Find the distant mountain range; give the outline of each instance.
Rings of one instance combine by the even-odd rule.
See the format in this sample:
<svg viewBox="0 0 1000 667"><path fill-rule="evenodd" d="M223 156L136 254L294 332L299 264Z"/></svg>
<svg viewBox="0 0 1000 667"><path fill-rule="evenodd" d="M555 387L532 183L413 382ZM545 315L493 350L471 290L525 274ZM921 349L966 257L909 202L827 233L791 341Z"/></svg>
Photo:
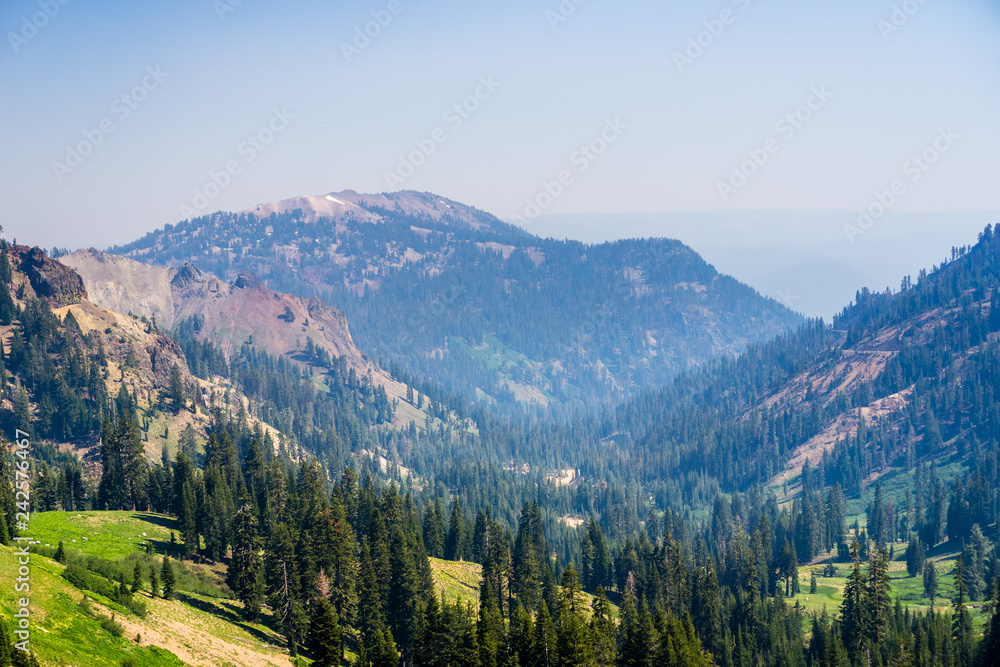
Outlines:
<svg viewBox="0 0 1000 667"><path fill-rule="evenodd" d="M640 387L661 384L678 373L720 355L737 354L752 342L766 340L803 322L801 316L730 277L719 274L688 246L667 239L645 239L593 244L539 238L479 210L430 193L404 192L368 196L349 191L287 200L236 213L218 213L162 228L135 242L109 251L144 262L175 267L190 264L231 282L250 272L272 289L308 298L316 296L345 312L359 349L404 373L433 380L471 400L484 401L500 407L520 404L560 407L593 405L628 396Z"/></svg>

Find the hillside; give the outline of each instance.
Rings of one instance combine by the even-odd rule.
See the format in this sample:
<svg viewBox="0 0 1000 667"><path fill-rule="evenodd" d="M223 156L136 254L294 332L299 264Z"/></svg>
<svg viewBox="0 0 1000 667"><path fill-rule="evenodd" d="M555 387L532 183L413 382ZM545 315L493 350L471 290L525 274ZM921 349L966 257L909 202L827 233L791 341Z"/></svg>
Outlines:
<svg viewBox="0 0 1000 667"><path fill-rule="evenodd" d="M197 462L213 432L217 437L235 419L242 433L254 435L285 456L297 459L307 453L344 461L376 450L374 429L383 424L400 430L442 422L428 417L428 401L364 358L353 346L342 314L316 299L304 300L274 293L245 275L230 286L189 266L164 276L165 269L92 253L75 257L84 269L98 272L104 278L84 281L77 272L35 248L4 245L0 262L0 338L5 356L0 414L6 433L22 428L38 442L40 460L51 466L71 463L78 454L84 469L76 492L81 499L94 494L101 474L103 420L135 411L138 443L150 461L172 458L182 449ZM89 287L94 286L96 300L121 308L137 307L127 315L91 302ZM435 413L450 424L456 418L440 407ZM179 327L171 333L160 327L172 317ZM291 417L310 405L309 420ZM170 286L173 291L157 292L157 286ZM334 438L335 424L344 431Z"/></svg>
<svg viewBox="0 0 1000 667"><path fill-rule="evenodd" d="M81 276L91 301L109 310L147 317L169 331L185 326L198 340L211 342L230 358L238 354L244 345L252 345L272 355L294 359L321 372L324 364L334 360L385 390L389 398L401 402L394 421L402 427L415 420L422 426L426 415L406 400L409 389L356 349L344 314L315 297L305 299L275 292L267 288L252 274L242 273L230 284L189 264L176 268L155 266L91 249L76 251L57 260Z"/></svg>
<svg viewBox="0 0 1000 667"><path fill-rule="evenodd" d="M403 192L379 195L345 192L316 197L302 197L237 213L220 213L167 226L113 252L146 262L179 267L188 263L232 281L243 271L257 275L272 289L323 299L346 313L359 348L372 357L392 363L421 378L437 381L468 399L501 405L571 406L594 405L632 394L640 387L656 384L721 354L734 354L800 323L800 317L731 278L720 275L691 249L676 241L653 239L590 245L535 237L486 213L428 193Z"/></svg>
<svg viewBox="0 0 1000 667"><path fill-rule="evenodd" d="M987 600L1000 594L997 536L1000 368L1000 240L989 227L975 247L954 249L951 259L891 293L860 293L831 327L816 321L678 375L664 387L645 390L613 409L572 420L508 420L477 410L468 429L447 422L391 429L392 405L372 386L336 363L320 366L244 345L228 354L184 318L174 338L155 339L182 356L197 380L228 384L244 409L191 405L210 420L203 455L168 454L155 463L134 454L142 437L157 438L154 417L188 410L173 398L173 371L154 402L144 403L143 387L98 401L81 378L101 375L103 345L126 358L111 370L158 379L128 342L159 335L149 319L119 315L88 302L83 279L66 267L14 248L11 277L0 280L0 315L9 321L11 371L17 402L39 433L73 414L74 386L84 407L114 414L116 429L103 431L99 490L81 494L76 463L47 450L55 440L32 442L31 482L35 515L27 528L17 522L12 490L0 485L6 541L26 532L42 559L54 557L57 537L70 545L62 580L95 594L98 615L115 610L122 626L192 662L229 661L248 633L260 642L258 662L339 650L380 654L379 664L417 663L438 655L447 664L499 664L515 655L570 655L579 642L547 643L549 637L591 638L607 664L631 665L657 651L666 665L820 664L825 651L828 664L908 664L918 652L927 663L971 665L1000 632ZM147 550L172 552L179 560L177 601L125 593L130 573L156 566ZM44 408L52 385L69 408ZM228 290L262 289L243 274ZM58 600L74 599L61 582L50 582ZM80 619L114 628L90 609ZM852 584L858 589L862 607L847 605ZM100 634L88 651L110 650ZM115 333L118 319L139 330Z"/></svg>
<svg viewBox="0 0 1000 667"><path fill-rule="evenodd" d="M600 426L602 436L620 447L618 475L647 480L665 499L679 496L697 505L700 497L712 497L713 489L758 493L770 485L786 497L799 497L794 512L821 510L828 499L817 494L837 483L847 499L864 497L866 506L879 479L894 479L896 510L905 505L910 526L923 525L929 546L946 538L966 540L973 523L985 527L994 524L1000 418L996 411L1000 375L995 372L1000 356L1000 239L989 227L975 247L954 249L949 260L915 280L905 278L899 291L888 293L861 292L829 328L818 323L752 348L740 358L715 362L706 370L680 378L666 389L649 392L624 404ZM945 518L922 517L923 508L943 506L936 485L954 482L952 489L964 488L951 505L963 522L945 531ZM799 557L808 561L819 547L806 532L796 537ZM598 461L600 444L578 448L580 461ZM600 479L609 473L604 463L581 471Z"/></svg>
<svg viewBox="0 0 1000 667"><path fill-rule="evenodd" d="M98 437L109 399L127 399L143 412L143 443L149 458L159 458L163 447L176 452L180 435L190 426L200 442L205 439L210 421L206 405L222 406L224 397L230 401L228 408L237 412L246 399L230 382L218 377L200 378L190 372L181 345L147 320L107 310L90 301L82 279L75 272L46 256L42 250L10 245L3 250L0 273L10 272L9 286L3 286L14 311L0 316L0 334L6 355L5 368L14 378L5 375L5 382L15 381L3 395L4 425L21 428L66 450L81 454L87 463L96 465L99 447ZM275 429L253 417L250 424L273 433Z"/></svg>
<svg viewBox="0 0 1000 667"><path fill-rule="evenodd" d="M64 577L65 565L52 558L54 548L63 540L71 560L97 557L106 564L124 562L131 568L137 560L146 569L161 562L136 550L148 543L153 545L153 554L161 555L169 550L169 529L177 530L176 522L163 516L126 512L73 513L55 512L35 515L30 532L38 543L31 562L35 623L31 644L43 665L77 665L118 667L130 656L138 665L175 666L257 665L284 666L293 664L280 645L282 640L266 624L239 622L232 603L218 590L219 574L203 567L176 563L180 584L177 599L168 601L151 596L148 581L133 597L146 606L145 615L134 614L110 597L75 585ZM5 581L13 581L16 558L10 547L0 547L0 571ZM14 610L14 592L9 586L0 595L0 608ZM99 619L113 616L120 625L119 636ZM80 604L85 597L91 601L87 608Z"/></svg>

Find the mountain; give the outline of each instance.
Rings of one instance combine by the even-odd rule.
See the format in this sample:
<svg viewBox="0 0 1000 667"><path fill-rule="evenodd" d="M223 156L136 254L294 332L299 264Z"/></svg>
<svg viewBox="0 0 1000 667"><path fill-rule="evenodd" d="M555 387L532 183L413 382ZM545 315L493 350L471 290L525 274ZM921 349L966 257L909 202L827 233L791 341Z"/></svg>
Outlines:
<svg viewBox="0 0 1000 667"><path fill-rule="evenodd" d="M149 458L158 458L164 445L175 452L182 433L190 426L198 440L204 441L211 420L198 406L221 405L221 396L229 397L229 409L237 412L247 399L233 383L218 377L199 378L189 370L181 344L146 319L111 311L90 301L84 281L71 269L47 256L41 249L5 245L0 262L0 274L7 275L0 298L0 333L6 350L4 381L4 419L11 428L19 428L46 442L58 444L60 449L81 454L86 462L96 465L99 458L99 437L104 417L114 417L109 404L124 402L142 411L142 444ZM275 429L257 417L248 417L249 426L276 435ZM54 463L63 457L52 452L42 458Z"/></svg>
<svg viewBox="0 0 1000 667"><path fill-rule="evenodd" d="M595 405L632 394L637 388L659 383L717 356L740 353L751 342L766 340L800 323L803 318L729 277L720 275L691 249L674 240L644 239L592 245L535 237L484 212L429 193L401 192L368 196L349 191L314 197L300 197L236 213L219 213L165 227L112 252L145 262L176 267L188 263L232 281L242 272L253 272L270 288L306 297L317 296L346 313L359 348L370 356L401 367L406 373L435 380L469 399L509 406L516 403L559 406Z"/></svg>
<svg viewBox="0 0 1000 667"><path fill-rule="evenodd" d="M1000 361L1000 237L989 226L975 246L952 249L950 260L913 280L905 277L900 292L858 292L854 303L843 309L830 328L817 321L768 342L752 345L742 357L711 362L705 369L679 378L662 390L651 390L623 404L600 425L601 441L575 449L579 461L601 461L606 442L614 441L621 450L618 475L662 487L665 498L677 494L697 504L697 497L711 497L715 488L731 493L771 488L813 500L811 492L838 484L848 498L869 498L877 480L884 480L901 494L908 487L931 493L930 473L977 492L974 516L958 534L966 536L973 522L985 527L995 522L994 500L997 493L997 461L1000 456L1000 375L995 371ZM816 553L814 545L798 555L807 559ZM607 475L603 461L590 474Z"/></svg>
<svg viewBox="0 0 1000 667"><path fill-rule="evenodd" d="M183 265L160 276L127 260L85 252L70 260L155 286L190 281L183 289L158 292L164 318L175 312L175 329L166 337L146 315L120 315L89 302L87 280L34 249L0 248L0 320L10 351L4 358L8 425L30 424L32 520L18 522L13 488L0 484L0 554L14 556L13 537L32 537L32 585L45 615L33 615L33 643L45 665L66 662L68 651L79 664L214 664L229 660L287 665L298 653L336 665L340 650L378 654L380 665L448 658L455 665L499 664L508 645L533 662L549 656L575 664L572 636L603 651L606 664L648 664L651 654L665 664L912 664L916 654L928 664L984 665L1000 631L987 600L1000 581L996 546L1000 484L1000 238L988 227L975 246L953 249L951 259L890 292L860 291L831 327L818 320L676 375L664 386L644 389L615 407L565 420L520 420L475 410L471 424L427 420L426 428L390 428L393 405L340 360L299 359L299 353L272 354L255 343L221 347L229 338L183 309L183 290L199 284L190 303L222 311L245 290L279 301L244 272L229 285ZM164 442L159 420L178 415L203 423L204 450L147 461L113 445ZM100 471L83 470L61 449L78 437L59 430L81 413L92 425L103 409L119 427L102 433ZM214 385L206 392L173 392L175 375ZM175 574L173 586L147 584L156 572ZM10 592L0 597L5 614L19 607ZM136 389L110 400L118 380ZM13 461L2 451L0 478ZM64 626L81 636L68 646Z"/></svg>
<svg viewBox="0 0 1000 667"><path fill-rule="evenodd" d="M391 376L359 351L352 340L347 321L342 313L316 297L305 299L275 292L265 287L256 276L244 272L228 283L189 264L176 268L156 266L90 249L62 256L58 260L81 276L92 301L110 310L142 316L169 330L187 328L201 340L216 346L229 358L238 355L243 345L252 345L272 355L288 357L319 371L334 360L385 391L388 399L400 402L395 414L396 425L404 426L417 419L422 426L426 415L412 403L412 389Z"/></svg>

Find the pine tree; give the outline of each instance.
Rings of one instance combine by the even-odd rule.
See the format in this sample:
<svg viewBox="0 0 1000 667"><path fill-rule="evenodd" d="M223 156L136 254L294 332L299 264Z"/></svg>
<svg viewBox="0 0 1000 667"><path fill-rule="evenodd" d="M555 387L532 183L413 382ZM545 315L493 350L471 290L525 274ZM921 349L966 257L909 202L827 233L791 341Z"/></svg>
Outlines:
<svg viewBox="0 0 1000 667"><path fill-rule="evenodd" d="M446 560L455 561L462 560L463 556L461 549L464 541L464 533L465 527L460 502L457 498L453 501L445 545L445 552L444 556Z"/></svg>
<svg viewBox="0 0 1000 667"><path fill-rule="evenodd" d="M137 559L133 572L133 578L131 587L131 591L134 595L141 589L143 580L143 569L140 562Z"/></svg>
<svg viewBox="0 0 1000 667"><path fill-rule="evenodd" d="M0 283L8 285L12 282L12 269L9 257L8 245L6 241L0 241L0 245L2 245L2 250L0 250ZM2 227L0 227L0 231L2 231Z"/></svg>
<svg viewBox="0 0 1000 667"><path fill-rule="evenodd" d="M609 667L617 662L617 651L615 634L616 630L614 621L611 615L611 606L603 587L599 585L592 604L592 613L590 623L590 632L593 645L593 652L595 664L599 667Z"/></svg>
<svg viewBox="0 0 1000 667"><path fill-rule="evenodd" d="M367 640L363 638L359 643L358 659L353 663L355 667L398 667L400 656L390 631L380 627L373 635L371 639Z"/></svg>
<svg viewBox="0 0 1000 667"><path fill-rule="evenodd" d="M162 580L163 590L163 598L166 600L172 600L175 592L175 576L172 564L168 555L164 555L162 565L160 576Z"/></svg>
<svg viewBox="0 0 1000 667"><path fill-rule="evenodd" d="M313 664L317 667L335 667L340 664L341 656L341 633L335 611L331 603L325 598L320 598L317 602L310 622L309 633L309 641L312 652Z"/></svg>
<svg viewBox="0 0 1000 667"><path fill-rule="evenodd" d="M585 603L578 577L574 567L571 563L563 573L557 631L558 641L559 664L568 667L576 667L592 664L592 651L590 639L584 616Z"/></svg>
<svg viewBox="0 0 1000 667"><path fill-rule="evenodd" d="M860 546L856 540L850 545L850 553L852 560L852 570L845 585L841 607L841 626L844 645L851 657L852 661L856 661L861 651L864 640L865 630L868 626L867 607L865 603L865 583L860 561Z"/></svg>
<svg viewBox="0 0 1000 667"><path fill-rule="evenodd" d="M995 288L992 293L989 320L989 327L992 332L1000 331L1000 289Z"/></svg>
<svg viewBox="0 0 1000 667"><path fill-rule="evenodd" d="M927 560L924 566L923 575L924 596L931 598L931 606L933 610L935 600L938 586L937 573L934 562Z"/></svg>
<svg viewBox="0 0 1000 667"><path fill-rule="evenodd" d="M778 566L780 575L785 581L785 597L788 597L792 592L791 587L793 580L797 581L798 576L797 572L798 560L795 548L786 537L778 561Z"/></svg>
<svg viewBox="0 0 1000 667"><path fill-rule="evenodd" d="M150 567L150 573L149 577L150 579L151 595L154 599L160 594L160 584L155 565Z"/></svg>
<svg viewBox="0 0 1000 667"><path fill-rule="evenodd" d="M9 325L17 318L17 308L12 297L8 286L6 282L0 281L0 324L5 325Z"/></svg>
<svg viewBox="0 0 1000 667"><path fill-rule="evenodd" d="M541 599L533 627L531 638L531 667L556 667L559 658L557 634L545 601Z"/></svg>
<svg viewBox="0 0 1000 667"><path fill-rule="evenodd" d="M551 575L545 543L545 538L541 523L541 515L537 503L530 505L525 502L519 522L519 526L512 559L512 593L519 602L529 608L536 607L539 600L539 594L546 571Z"/></svg>
<svg viewBox="0 0 1000 667"><path fill-rule="evenodd" d="M883 547L872 550L870 554L866 594L864 602L866 608L865 617L867 622L865 626L866 636L873 646L877 647L882 645L886 638L889 621L889 609L891 602L890 593L891 587L888 573L889 557L887 550Z"/></svg>
<svg viewBox="0 0 1000 667"><path fill-rule="evenodd" d="M490 581L484 578L481 590L479 613L477 625L477 636L479 648L479 661L481 667L497 667L500 656L500 651L504 628L503 621Z"/></svg>
<svg viewBox="0 0 1000 667"><path fill-rule="evenodd" d="M440 497L436 497L433 507L425 513L423 528L423 536L426 549L428 553L431 557L440 558L444 558L445 542L445 527L441 505Z"/></svg>
<svg viewBox="0 0 1000 667"><path fill-rule="evenodd" d="M965 583L965 567L964 558L960 554L956 563L956 596L953 602L952 625L952 638L955 645L955 649L961 665L971 665L972 651L972 635L973 631L972 620L965 603L967 591Z"/></svg>
<svg viewBox="0 0 1000 667"><path fill-rule="evenodd" d="M53 557L57 562L65 564L66 560L66 551L65 553L64 541L60 540L56 551Z"/></svg>
<svg viewBox="0 0 1000 667"><path fill-rule="evenodd" d="M275 527L265 553L265 578L269 604L275 611L285 633L290 651L297 646L299 640L298 605L299 580L295 547L297 542L297 536L291 526L283 522Z"/></svg>
<svg viewBox="0 0 1000 667"><path fill-rule="evenodd" d="M982 667L993 665L1000 654L1000 576L994 574L989 605L984 605L984 610L990 616L984 632L984 637L978 648L978 659L977 664Z"/></svg>
<svg viewBox="0 0 1000 667"><path fill-rule="evenodd" d="M168 389L168 395L171 401L171 410L176 415L185 407L184 386L183 380L179 366L175 363L171 368Z"/></svg>
<svg viewBox="0 0 1000 667"><path fill-rule="evenodd" d="M910 577L914 577L923 571L925 561L926 557L922 542L914 535L911 535L909 541L905 554L907 571Z"/></svg>
<svg viewBox="0 0 1000 667"><path fill-rule="evenodd" d="M708 552L707 545L701 542L698 549L698 558L702 565L696 569L692 594L691 610L695 627L707 650L721 657L724 643L723 630L723 602L712 556Z"/></svg>
<svg viewBox="0 0 1000 667"><path fill-rule="evenodd" d="M249 496L244 494L241 507L233 519L233 536L232 555L227 574L227 584L244 606L244 614L247 620L253 622L259 616L263 592L263 559L261 553L261 542L258 532L256 513L251 505Z"/></svg>
<svg viewBox="0 0 1000 667"><path fill-rule="evenodd" d="M623 611L623 619L619 632L621 636L619 641L620 651L617 664L621 667L652 667L656 664L659 642L659 636L644 598L637 608L628 601Z"/></svg>

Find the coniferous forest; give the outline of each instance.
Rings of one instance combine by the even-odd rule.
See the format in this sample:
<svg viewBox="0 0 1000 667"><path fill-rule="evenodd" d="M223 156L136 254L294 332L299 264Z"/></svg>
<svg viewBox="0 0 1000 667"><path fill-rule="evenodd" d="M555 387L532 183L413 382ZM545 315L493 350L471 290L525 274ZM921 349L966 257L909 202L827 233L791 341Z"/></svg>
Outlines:
<svg viewBox="0 0 1000 667"><path fill-rule="evenodd" d="M170 540L143 540L118 558L89 553L83 543L32 542L31 552L82 597L115 612L100 622L110 637L163 600L193 606L221 599L231 606L227 621L278 639L287 659L313 665L503 667L717 665L724 667L986 666L1000 656L1000 520L1000 236L990 226L973 247L954 248L946 261L886 292L861 291L830 325L812 320L731 356L719 357L594 409L547 414L478 402L434 379L422 363L389 365L425 419L399 422L403 402L326 350L310 347L305 360L276 355L251 343L229 352L203 333L195 316L164 332L152 321L119 315L129 329L99 326L46 292L20 246L3 243L0 255L0 323L4 332L0 373L5 434L23 429L34 442L31 466L9 446L0 455L0 545L10 546L19 535L15 471L30 468L31 508L36 521L87 513L154 516L170 529ZM8 609L0 626L0 667L50 660L15 650ZM457 563L476 576L463 595L453 595L440 573ZM182 431L174 448L160 434L161 423Z"/></svg>

